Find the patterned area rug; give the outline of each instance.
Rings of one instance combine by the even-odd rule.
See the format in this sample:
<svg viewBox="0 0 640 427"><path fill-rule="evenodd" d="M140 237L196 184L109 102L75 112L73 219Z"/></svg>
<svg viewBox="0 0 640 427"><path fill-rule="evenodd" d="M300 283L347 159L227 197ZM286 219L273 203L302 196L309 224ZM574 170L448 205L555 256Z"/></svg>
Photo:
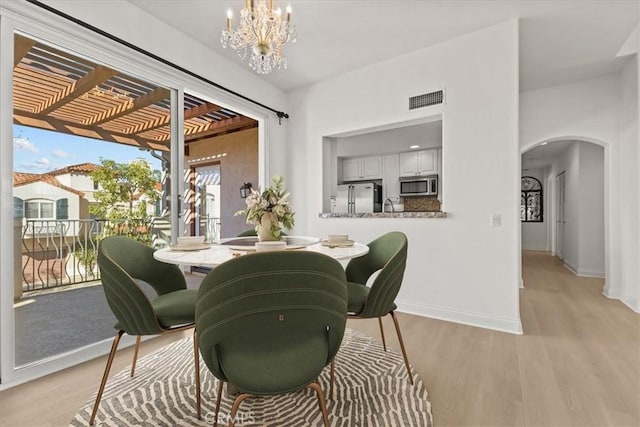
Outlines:
<svg viewBox="0 0 640 427"><path fill-rule="evenodd" d="M108 381L95 423L98 426L213 426L217 382L201 360L202 396L202 420L196 419L196 411L192 345L192 338L184 338L140 359L137 364L135 378L130 378L128 369L121 371ZM372 338L347 328L341 348L336 358L336 374L335 399L327 401L330 424L334 426L432 426L431 404L427 399L427 391L420 377L413 371L415 384L411 387L401 354L389 349L388 353ZM250 398L243 402L236 416L236 426L323 426L322 418L314 391L306 389L301 392L272 397ZM95 394L71 421L70 426L87 426L95 396ZM232 401L224 388L218 425L227 425ZM329 389L329 370L327 367L319 379L326 395Z"/></svg>

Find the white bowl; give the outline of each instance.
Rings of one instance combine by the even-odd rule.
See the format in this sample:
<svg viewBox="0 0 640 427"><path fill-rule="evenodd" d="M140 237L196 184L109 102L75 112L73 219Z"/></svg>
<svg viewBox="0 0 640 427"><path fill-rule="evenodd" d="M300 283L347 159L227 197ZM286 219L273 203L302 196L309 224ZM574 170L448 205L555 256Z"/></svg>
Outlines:
<svg viewBox="0 0 640 427"><path fill-rule="evenodd" d="M287 245L286 241L257 241L255 245L256 252L270 251L274 251L285 250Z"/></svg>
<svg viewBox="0 0 640 427"><path fill-rule="evenodd" d="M327 237L327 241L330 243L335 243L339 244L340 243L344 243L348 241L349 235L347 234L328 234Z"/></svg>
<svg viewBox="0 0 640 427"><path fill-rule="evenodd" d="M180 246L195 246L204 244L204 240L205 236L183 236L177 238L177 244Z"/></svg>

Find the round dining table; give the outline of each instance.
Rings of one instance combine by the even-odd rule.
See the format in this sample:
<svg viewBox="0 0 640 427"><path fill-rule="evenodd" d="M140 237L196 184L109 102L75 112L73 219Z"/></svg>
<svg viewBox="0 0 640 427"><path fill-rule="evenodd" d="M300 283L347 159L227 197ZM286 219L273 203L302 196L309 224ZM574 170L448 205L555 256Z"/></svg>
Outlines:
<svg viewBox="0 0 640 427"><path fill-rule="evenodd" d="M255 252L256 236L222 239L213 243L203 243L195 245L181 246L172 246L160 249L154 252L154 258L159 261L172 264L213 268L236 257ZM287 244L283 250L302 250L318 252L329 256L339 261L343 261L362 256L368 253L369 249L368 245L350 241L345 244L331 244L316 237L300 236L287 236L282 238Z"/></svg>

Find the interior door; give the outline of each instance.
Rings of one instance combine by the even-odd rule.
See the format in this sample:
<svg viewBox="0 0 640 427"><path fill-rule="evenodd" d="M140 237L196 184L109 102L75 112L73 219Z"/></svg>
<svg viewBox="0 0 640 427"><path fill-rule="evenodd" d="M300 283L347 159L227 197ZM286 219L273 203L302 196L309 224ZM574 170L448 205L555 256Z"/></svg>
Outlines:
<svg viewBox="0 0 640 427"><path fill-rule="evenodd" d="M563 172L556 176L556 242L556 254L560 259L564 259L563 254L564 231L565 225L565 173Z"/></svg>

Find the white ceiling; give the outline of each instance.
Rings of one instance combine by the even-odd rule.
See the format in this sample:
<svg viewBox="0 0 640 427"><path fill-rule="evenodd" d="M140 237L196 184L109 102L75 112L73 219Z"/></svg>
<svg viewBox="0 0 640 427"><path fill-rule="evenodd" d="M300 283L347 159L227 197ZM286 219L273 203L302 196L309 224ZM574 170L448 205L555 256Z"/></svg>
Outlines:
<svg viewBox="0 0 640 427"><path fill-rule="evenodd" d="M620 70L624 60L615 56L638 22L640 6L638 0L551 0L497 0L493 1L427 0L292 0L292 21L297 27L297 42L284 47L289 65L288 70L278 70L263 78L285 90L294 89L344 72L442 42L508 20L520 18L521 31L520 50L520 84L523 91L579 80L598 77ZM215 1L193 0L128 0L137 6L234 61L240 61L234 50L221 48L220 33L225 24L226 10L230 5L238 16L244 0ZM286 2L276 0L276 5L285 8Z"/></svg>

